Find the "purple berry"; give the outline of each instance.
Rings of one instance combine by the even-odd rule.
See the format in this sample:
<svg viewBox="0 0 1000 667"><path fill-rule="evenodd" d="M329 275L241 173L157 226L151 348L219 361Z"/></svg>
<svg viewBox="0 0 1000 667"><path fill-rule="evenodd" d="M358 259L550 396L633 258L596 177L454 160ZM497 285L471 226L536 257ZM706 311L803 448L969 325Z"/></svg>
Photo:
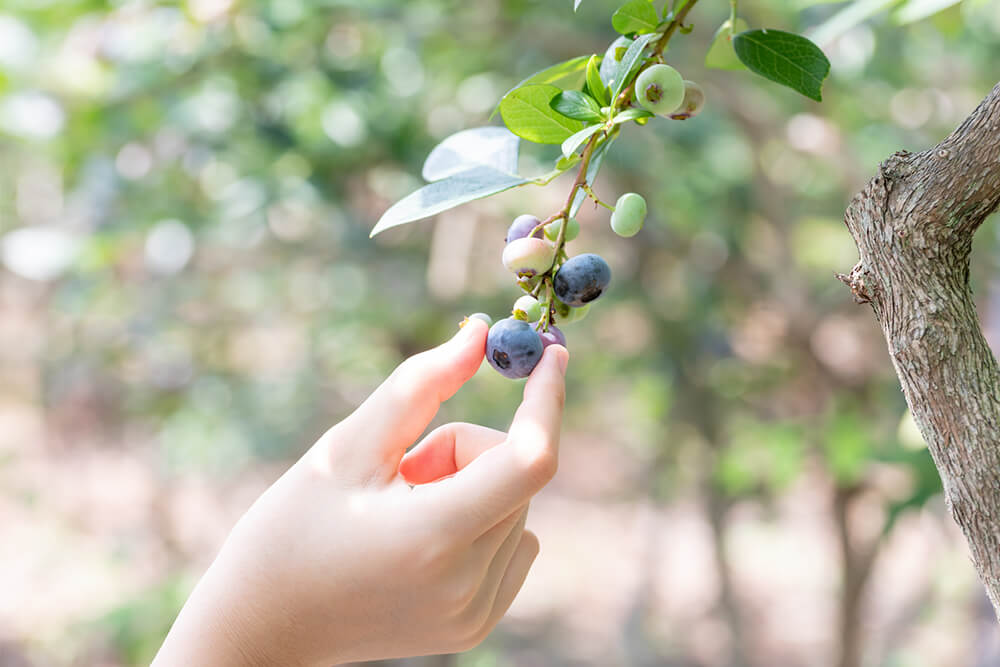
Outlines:
<svg viewBox="0 0 1000 667"><path fill-rule="evenodd" d="M536 217L529 214L517 216L509 228L505 240L506 243L531 235L535 238L543 238L544 228L540 228L533 235L532 232L542 222Z"/></svg>
<svg viewBox="0 0 1000 667"><path fill-rule="evenodd" d="M586 253L571 258L562 265L554 277L553 286L556 295L560 301L574 308L578 308L598 298L608 286L611 278L610 268L603 258L593 253Z"/></svg>
<svg viewBox="0 0 1000 667"><path fill-rule="evenodd" d="M497 321L489 330L486 347L486 358L496 370L507 378L516 379L528 377L542 356L543 346L542 340L538 333L526 322L510 318Z"/></svg>
<svg viewBox="0 0 1000 667"><path fill-rule="evenodd" d="M566 347L567 343L564 334L554 325L549 324L547 331L541 332L539 335L543 344L543 349L553 344L557 344Z"/></svg>

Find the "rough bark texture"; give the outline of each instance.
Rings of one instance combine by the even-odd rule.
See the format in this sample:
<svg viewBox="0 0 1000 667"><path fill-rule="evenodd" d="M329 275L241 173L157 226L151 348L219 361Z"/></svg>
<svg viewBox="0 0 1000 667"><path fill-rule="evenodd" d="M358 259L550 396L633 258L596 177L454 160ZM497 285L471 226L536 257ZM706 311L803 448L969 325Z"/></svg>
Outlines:
<svg viewBox="0 0 1000 667"><path fill-rule="evenodd" d="M969 258L974 233L1000 203L1000 83L970 116L935 148L919 153L897 152L881 165L878 173L852 201L844 218L859 247L860 261L843 279L859 303L870 303L887 339L888 349L911 411L928 445L943 482L946 501L968 541L974 563L1000 618L1000 369L983 336L969 285Z"/></svg>

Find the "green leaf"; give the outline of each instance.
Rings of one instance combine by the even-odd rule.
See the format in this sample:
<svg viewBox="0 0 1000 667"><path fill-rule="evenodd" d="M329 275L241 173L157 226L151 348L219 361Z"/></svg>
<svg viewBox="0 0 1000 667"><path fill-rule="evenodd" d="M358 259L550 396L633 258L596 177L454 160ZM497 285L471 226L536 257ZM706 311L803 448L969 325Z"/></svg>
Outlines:
<svg viewBox="0 0 1000 667"><path fill-rule="evenodd" d="M788 87L816 101L822 101L822 85L830 70L829 60L817 46L804 37L782 31L765 29L745 31L733 37L733 45L738 57L750 70L775 82Z"/></svg>
<svg viewBox="0 0 1000 667"><path fill-rule="evenodd" d="M524 86L536 84L552 84L564 88L578 88L583 82L584 71L589 60L589 56L580 56L538 71L520 82L506 93L501 100L516 90ZM499 102L491 114L490 119L499 109Z"/></svg>
<svg viewBox="0 0 1000 667"><path fill-rule="evenodd" d="M612 133L603 141L597 145L592 154L586 174L586 180L588 184L593 184L606 154L615 137L615 133ZM577 191L569 213L571 217L575 216L587 196L582 189Z"/></svg>
<svg viewBox="0 0 1000 667"><path fill-rule="evenodd" d="M642 60L645 49L649 42L658 36L656 33L642 35L636 38L627 49L616 69L613 78L613 92L610 99L615 100L625 87L624 83L628 80L631 73Z"/></svg>
<svg viewBox="0 0 1000 667"><path fill-rule="evenodd" d="M566 157L562 157L556 162L555 169L560 172L563 172L569 169L581 160L581 156L575 153Z"/></svg>
<svg viewBox="0 0 1000 667"><path fill-rule="evenodd" d="M621 34L640 33L646 33L654 31L660 22L656 11L649 0L631 0L614 11L612 19L612 24L615 30Z"/></svg>
<svg viewBox="0 0 1000 667"><path fill-rule="evenodd" d="M436 181L477 166L487 166L499 171L513 174L517 172L518 164L519 138L504 127L489 126L464 130L447 137L432 150L426 159L422 171L422 177L429 182Z"/></svg>
<svg viewBox="0 0 1000 667"><path fill-rule="evenodd" d="M484 166L478 166L425 186L405 197L385 212L373 229L370 236L374 236L387 229L428 217L468 202L495 194L532 181L522 177L509 174Z"/></svg>
<svg viewBox="0 0 1000 667"><path fill-rule="evenodd" d="M550 104L551 108L561 114L570 118L586 122L597 122L603 120L600 107L594 99L587 95L578 91L562 91L553 98Z"/></svg>
<svg viewBox="0 0 1000 667"><path fill-rule="evenodd" d="M613 118L612 122L616 125L624 123L628 121L651 117L653 114L643 109L633 108L622 111Z"/></svg>
<svg viewBox="0 0 1000 667"><path fill-rule="evenodd" d="M562 91L556 86L544 84L523 86L509 93L501 100L500 113L507 127L515 134L532 142L546 144L559 144L584 126L581 122L568 118L551 108L552 100Z"/></svg>
<svg viewBox="0 0 1000 667"><path fill-rule="evenodd" d="M576 12L582 1L583 0L574 0L574 12Z"/></svg>
<svg viewBox="0 0 1000 667"><path fill-rule="evenodd" d="M601 130L603 126L600 124L596 124L587 127L574 134L568 138L562 143L561 148L564 157L568 159L572 155L585 143L589 140L592 135Z"/></svg>
<svg viewBox="0 0 1000 667"><path fill-rule="evenodd" d="M747 22L738 17L735 22L725 21L716 32L711 45L705 57L705 67L710 68L728 70L741 70L746 68L737 56L732 44L732 34L743 32L749 28Z"/></svg>
<svg viewBox="0 0 1000 667"><path fill-rule="evenodd" d="M608 106L610 102L609 94L606 86L600 76L599 68L598 64L599 60L598 56L592 55L588 62L586 70L586 78L587 90L600 106Z"/></svg>
<svg viewBox="0 0 1000 667"><path fill-rule="evenodd" d="M606 87L611 86L622 58L632 42L630 38L623 36L619 36L607 49L603 58L601 61L599 70L600 76Z"/></svg>

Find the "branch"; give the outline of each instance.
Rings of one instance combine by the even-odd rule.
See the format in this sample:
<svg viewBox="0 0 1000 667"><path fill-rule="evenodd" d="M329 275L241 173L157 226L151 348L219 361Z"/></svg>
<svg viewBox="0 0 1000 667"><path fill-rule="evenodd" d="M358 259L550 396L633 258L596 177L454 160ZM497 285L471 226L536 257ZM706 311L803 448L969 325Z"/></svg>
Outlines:
<svg viewBox="0 0 1000 667"><path fill-rule="evenodd" d="M984 340L969 285L969 259L974 233L1000 204L1000 83L954 132L932 149L917 153L897 152L881 165L878 173L852 201L844 219L858 246L860 260L848 275L840 276L859 303L870 303L887 339L889 352L914 419L919 426L941 476L949 509L968 540L973 561L1000 618L1000 368Z"/></svg>

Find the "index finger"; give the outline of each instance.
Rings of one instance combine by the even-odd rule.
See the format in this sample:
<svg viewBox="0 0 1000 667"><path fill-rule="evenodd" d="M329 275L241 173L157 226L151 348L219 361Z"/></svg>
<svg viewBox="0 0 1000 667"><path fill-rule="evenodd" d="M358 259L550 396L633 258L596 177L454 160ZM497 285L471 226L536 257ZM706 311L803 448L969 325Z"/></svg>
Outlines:
<svg viewBox="0 0 1000 667"><path fill-rule="evenodd" d="M452 477L421 489L444 506L445 511L439 513L449 526L475 536L481 534L522 506L552 479L557 469L559 440L565 395L564 371L569 357L566 349L559 345L549 345L526 383L522 402L515 414L506 441L487 450Z"/></svg>

